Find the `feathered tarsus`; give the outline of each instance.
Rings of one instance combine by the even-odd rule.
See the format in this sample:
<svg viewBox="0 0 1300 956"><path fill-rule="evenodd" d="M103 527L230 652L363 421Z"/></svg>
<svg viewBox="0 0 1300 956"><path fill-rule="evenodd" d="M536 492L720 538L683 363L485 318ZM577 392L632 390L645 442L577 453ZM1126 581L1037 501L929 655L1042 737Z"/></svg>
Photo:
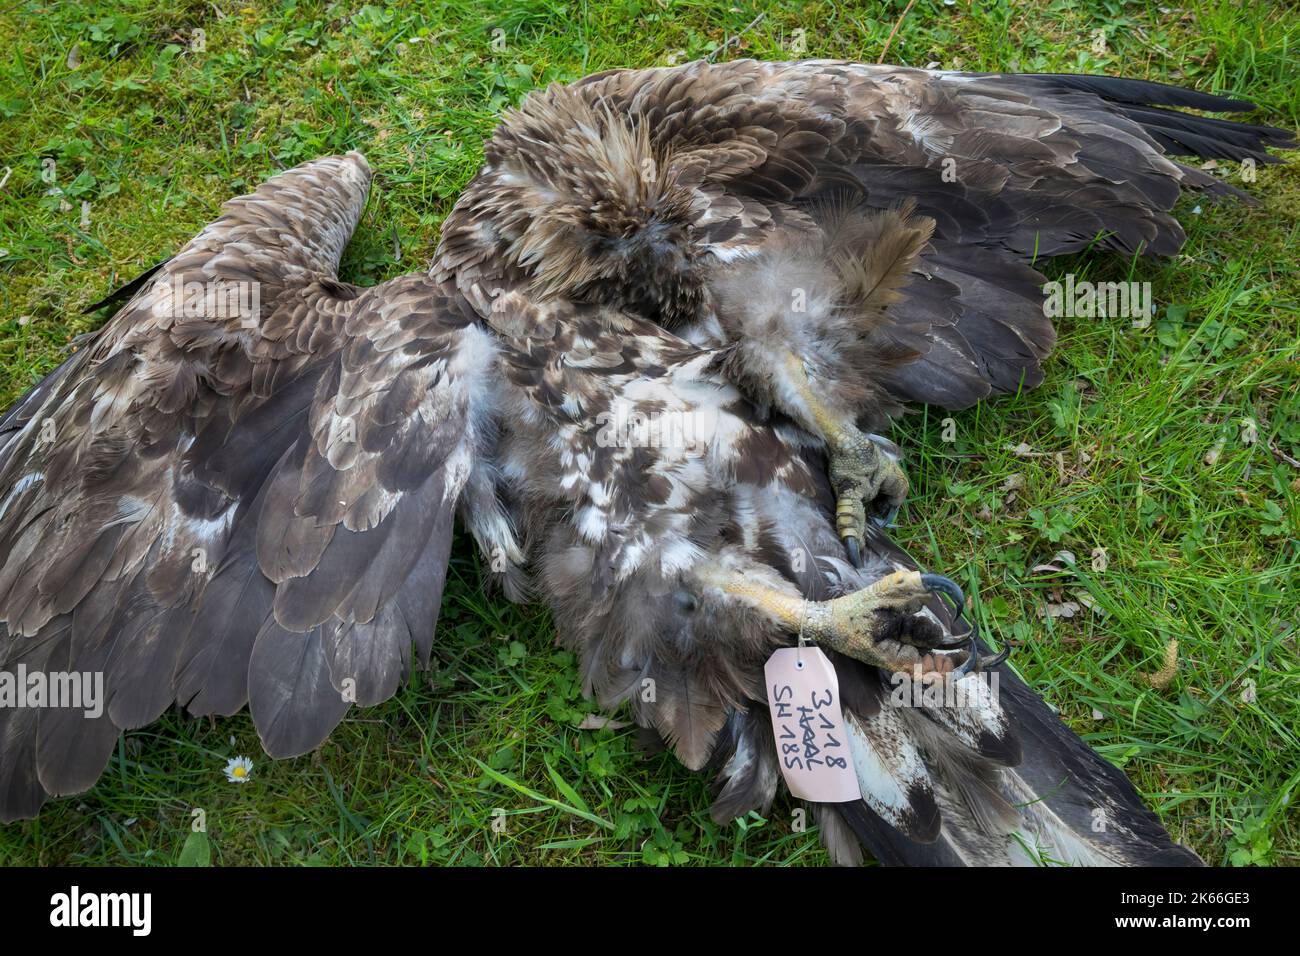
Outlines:
<svg viewBox="0 0 1300 956"><path fill-rule="evenodd" d="M1266 161L1285 133L1179 113L1169 108L1238 109L1244 104L1149 84L1104 78L976 76L840 63L737 63L609 73L537 93L508 116L486 150L486 165L450 214L432 270L363 290L338 282L334 269L363 205L370 172L358 154L304 163L239 200L139 288L90 344L44 380L0 423L0 669L102 670L109 704L98 719L57 708L0 709L0 819L32 816L47 796L80 792L94 784L120 731L146 725L175 701L202 715L250 709L268 752L283 757L316 747L352 705L378 704L430 651L455 510L516 597L533 588L552 608L561 640L579 652L587 689L609 707L624 702L689 765L716 773L718 819L771 808L779 783L761 667L774 648L792 643L789 602L841 603L915 567L877 527L860 528L861 568L848 562L834 521L838 444L918 401L953 408L1036 384L1053 341L1031 260L1088 247L1169 254L1183 237L1169 210L1182 187L1227 192L1223 182L1165 156L1163 150ZM999 697L978 691L969 707L895 707L888 673L832 649L864 801L816 808L822 834L837 861L857 859L856 838L883 862L984 864L1050 859L1090 863L1189 863L1119 772L1094 755L1004 667ZM258 315L187 314L172 300L185 283L256 283ZM917 658L916 640L962 632L937 596L916 613L883 612L885 643ZM684 441L646 423L686 422Z"/></svg>

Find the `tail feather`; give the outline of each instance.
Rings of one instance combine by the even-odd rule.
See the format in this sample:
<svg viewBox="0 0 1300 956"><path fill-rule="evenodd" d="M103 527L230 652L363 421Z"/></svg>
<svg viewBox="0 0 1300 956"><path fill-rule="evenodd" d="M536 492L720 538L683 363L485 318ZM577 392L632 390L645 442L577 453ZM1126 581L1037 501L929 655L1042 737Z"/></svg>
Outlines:
<svg viewBox="0 0 1300 956"><path fill-rule="evenodd" d="M941 817L935 795L935 786L923 755L896 712L889 708L883 708L871 718L863 719L852 713L845 716L848 741L865 803L893 828L911 840L922 844L933 842L939 833Z"/></svg>
<svg viewBox="0 0 1300 956"><path fill-rule="evenodd" d="M1029 687L1008 668L1001 668L1001 702L1022 743L1024 758L1008 777L1007 786L1012 797L1030 812L1026 815L1032 829L1059 846L1063 860L1091 856L1129 866L1173 866L1204 865L1194 852L1173 842L1157 816L1147 808L1124 773L1097 754L1065 725Z"/></svg>
<svg viewBox="0 0 1300 956"><path fill-rule="evenodd" d="M746 709L730 711L726 725L719 734L709 768L716 776L717 783L711 813L716 822L721 824L754 811L766 816L777 793L779 776L778 762L766 706L754 704Z"/></svg>

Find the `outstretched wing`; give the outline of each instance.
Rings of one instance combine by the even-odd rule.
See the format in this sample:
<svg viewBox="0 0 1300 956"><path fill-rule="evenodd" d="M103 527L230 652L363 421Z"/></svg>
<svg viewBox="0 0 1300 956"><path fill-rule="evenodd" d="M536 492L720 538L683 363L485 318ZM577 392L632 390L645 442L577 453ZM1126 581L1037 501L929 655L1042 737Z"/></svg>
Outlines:
<svg viewBox="0 0 1300 956"><path fill-rule="evenodd" d="M778 64L741 61L718 65L698 63L672 69L613 72L581 80L576 87L589 102L646 125L652 148L681 168L698 169L696 191L708 198L706 247L726 264L763 245L811 198L845 189L876 210L910 204L934 223L932 239L884 330L912 347L914 358L885 374L893 396L962 408L993 392L1007 392L1040 381L1039 363L1055 342L1050 322L1042 315L1041 276L1023 263L1097 246L1125 253L1174 254L1185 235L1170 212L1182 188L1243 196L1223 181L1172 156L1275 163L1267 148L1294 148L1294 137L1283 130L1178 112L1178 108L1223 112L1255 109L1251 103L1145 81L1070 75L978 75L826 61Z"/></svg>
<svg viewBox="0 0 1300 956"><path fill-rule="evenodd" d="M1252 104L1148 82L1105 77L981 75L826 61L786 63L735 62L604 73L534 94L505 120L486 150L486 165L445 225L440 261L472 297L504 281L532 281L538 290L580 297L616 297L647 317L685 322L710 290L727 283L752 293L717 305L728 338L775 338L766 320L776 314L786 334L777 354L814 340L846 342L858 333L893 347L888 362L853 368L854 354L841 354L822 377L841 381L869 377L888 392L877 404L911 399L960 409L987 395L1038 384L1042 360L1055 342L1032 261L1097 246L1125 253L1172 254L1185 236L1170 211L1183 188L1241 195L1223 181L1172 156L1274 162L1267 149L1295 146L1286 131L1179 112L1178 108L1239 112ZM910 207L915 219L888 234L927 233L925 248L899 261L900 299L886 311L853 315L854 289L831 264L839 252L867 261L873 250L850 234L831 239L820 209L845 197L871 211ZM825 308L794 315L790 292L816 280ZM780 372L776 366L755 370L769 379ZM881 235L869 227L856 230L860 238Z"/></svg>
<svg viewBox="0 0 1300 956"><path fill-rule="evenodd" d="M267 752L281 757L319 745L353 702L367 706L389 697L410 663L412 645L427 659L438 609L456 499L472 465L478 429L470 384L491 364L491 346L465 309L424 276L410 276L364 291L335 281L336 265L364 206L370 171L358 153L303 164L224 206L223 215L157 271L89 345L34 389L0 424L0 672L102 676L103 698L66 707L61 700L0 710L0 821L33 815L48 796L81 792L95 783L121 730L147 725L175 701L197 714L231 714L248 702Z"/></svg>
<svg viewBox="0 0 1300 956"><path fill-rule="evenodd" d="M935 218L938 237L1004 247L1023 256L1050 256L1084 249L1100 236L1102 245L1128 253L1172 254L1182 241L1181 229L1169 213L1181 186L1225 192L1227 184L1164 154L1277 162L1266 149L1294 147L1294 137L1283 130L1192 115L1168 107L1227 112L1255 109L1250 103L1152 82L1102 76L970 74L832 61L765 63L744 60L715 65L699 62L680 67L595 74L574 85L586 100L633 119L644 118L652 143L677 164L698 167L703 188L728 195L709 218L718 223L730 212L733 236L721 241L731 248L760 236L773 202L796 202L846 179L861 185L877 208L914 198L923 213Z"/></svg>

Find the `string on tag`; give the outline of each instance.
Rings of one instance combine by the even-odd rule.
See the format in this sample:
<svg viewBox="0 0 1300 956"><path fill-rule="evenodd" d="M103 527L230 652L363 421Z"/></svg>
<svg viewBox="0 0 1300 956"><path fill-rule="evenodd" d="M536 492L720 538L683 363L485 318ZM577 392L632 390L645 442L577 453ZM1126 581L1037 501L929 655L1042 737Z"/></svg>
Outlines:
<svg viewBox="0 0 1300 956"><path fill-rule="evenodd" d="M802 655L802 650L806 646L807 640L804 634L804 625L808 608L808 601L806 597L803 601L798 634L798 638L796 660L796 669L801 670L805 667Z"/></svg>

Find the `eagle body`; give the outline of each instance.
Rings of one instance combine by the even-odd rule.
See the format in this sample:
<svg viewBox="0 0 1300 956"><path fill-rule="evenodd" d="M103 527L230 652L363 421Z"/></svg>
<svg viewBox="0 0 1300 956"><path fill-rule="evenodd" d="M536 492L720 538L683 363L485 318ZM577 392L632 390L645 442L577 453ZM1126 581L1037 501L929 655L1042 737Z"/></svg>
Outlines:
<svg viewBox="0 0 1300 956"><path fill-rule="evenodd" d="M1183 188L1228 195L1231 187L1172 156L1272 159L1266 148L1291 145L1282 131L1185 114L1169 107L1238 111L1249 104L1143 82L1100 77L968 75L846 63L735 63L606 73L536 93L505 118L445 227L430 270L362 290L337 280L337 263L363 209L371 171L359 153L306 162L239 198L174 257L124 290L125 304L94 337L0 419L0 669L103 672L108 704L98 717L56 707L0 710L0 821L33 816L48 797L83 792L97 780L121 731L147 725L175 703L195 714L232 714L247 704L268 754L284 758L314 749L352 708L380 703L430 657L455 518L459 516L509 598L548 603L561 641L578 652L586 689L608 708L627 703L639 724L715 783L717 820L770 810L781 784L762 668L774 650L800 641L799 607L823 616L918 570L880 526L843 512L860 472L886 476L865 494L900 495L899 449L875 434L912 402L954 408L1037 384L1054 339L1033 261L1098 245L1126 253L1171 254L1183 237L1169 210ZM1096 756L1005 666L949 677L972 691L961 704L897 706L898 675L843 643L823 649L837 674L860 800L812 807L835 860L937 865L1198 863L1161 828L1121 772ZM961 638L984 650L955 609L933 594L902 611L880 605L867 622L876 645L915 662ZM219 315L176 302L185 283L254 285L260 309Z"/></svg>

